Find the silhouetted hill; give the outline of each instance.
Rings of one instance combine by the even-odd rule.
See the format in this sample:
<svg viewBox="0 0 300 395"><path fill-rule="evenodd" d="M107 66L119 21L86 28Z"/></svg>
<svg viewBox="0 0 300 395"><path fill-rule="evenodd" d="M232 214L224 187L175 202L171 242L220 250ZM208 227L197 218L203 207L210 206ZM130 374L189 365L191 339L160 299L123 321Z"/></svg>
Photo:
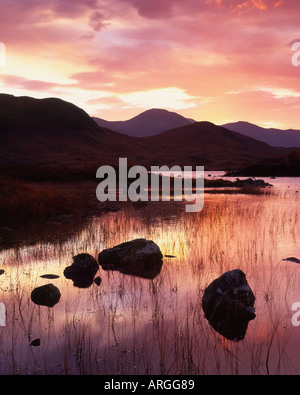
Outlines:
<svg viewBox="0 0 300 395"><path fill-rule="evenodd" d="M294 129L284 130L269 128L270 129L260 127L252 123L239 121L239 122L225 124L223 126L230 130L231 130L267 143L272 146L283 147L300 147L300 130L292 130Z"/></svg>
<svg viewBox="0 0 300 395"><path fill-rule="evenodd" d="M176 113L161 109L152 109L146 111L131 119L126 121L108 121L95 117L93 118L97 123L100 126L108 128L117 132L136 137L145 137L155 135L170 129L187 125L196 122L186 118Z"/></svg>
<svg viewBox="0 0 300 395"><path fill-rule="evenodd" d="M279 157L282 153L287 153L286 149L272 147L264 143L214 124L209 122L199 122L186 126L167 131L159 135L145 138L151 146L155 146L158 152L162 149L168 162L174 164L197 165L203 165L210 169L224 169L247 166L246 164L252 164L264 159Z"/></svg>
<svg viewBox="0 0 300 395"><path fill-rule="evenodd" d="M72 104L56 98L38 99L27 97L17 97L1 94L0 99L0 162L3 171L4 165L16 166L21 169L25 166L41 169L51 167L52 175L56 168L72 169L89 167L94 169L102 165L117 165L120 157L128 157L128 166L139 164L149 168L154 165L205 166L207 170L229 170L255 164L264 159L270 159L277 158L284 154L288 154L289 150L282 148L275 148L256 140L208 122L200 122L169 130L158 135L141 138L127 136L97 125L95 121L83 110Z"/></svg>
<svg viewBox="0 0 300 395"><path fill-rule="evenodd" d="M137 141L133 144L130 137L99 127L96 123L85 111L70 103L56 98L36 99L29 97L16 97L0 93L0 162L12 164L35 165L80 168L95 163L101 163L112 164L117 163L119 156L133 157L141 143Z"/></svg>

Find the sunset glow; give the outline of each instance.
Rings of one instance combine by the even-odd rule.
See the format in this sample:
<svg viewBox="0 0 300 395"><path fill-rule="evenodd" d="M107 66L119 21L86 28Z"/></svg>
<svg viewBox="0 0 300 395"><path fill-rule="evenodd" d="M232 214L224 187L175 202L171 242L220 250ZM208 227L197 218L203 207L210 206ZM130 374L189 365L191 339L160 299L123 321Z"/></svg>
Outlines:
<svg viewBox="0 0 300 395"><path fill-rule="evenodd" d="M140 0L51 0L44 2L35 0L7 2L0 0L0 43L6 47L6 64L0 64L0 93L38 97L58 97L80 106L91 115L110 120L126 120L150 108L164 108L199 121L209 121L219 124L242 120L265 126L300 129L299 115L300 101L300 67L293 66L291 59L293 55L292 44L300 40L299 23L300 2L295 0L163 0L144 1Z"/></svg>

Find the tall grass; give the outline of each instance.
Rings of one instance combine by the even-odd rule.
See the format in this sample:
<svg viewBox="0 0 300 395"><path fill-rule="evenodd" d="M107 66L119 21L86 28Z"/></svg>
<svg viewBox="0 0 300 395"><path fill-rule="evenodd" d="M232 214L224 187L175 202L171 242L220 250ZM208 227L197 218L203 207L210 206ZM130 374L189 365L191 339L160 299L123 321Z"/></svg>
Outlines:
<svg viewBox="0 0 300 395"><path fill-rule="evenodd" d="M6 180L0 181L0 191L1 195L0 204L0 219L2 226L17 226L35 223L43 224L47 220L52 219L58 216L71 214L76 216L81 215L92 209L97 207L97 202L95 198L95 187L93 183L74 184L72 183L26 183L18 181Z"/></svg>
<svg viewBox="0 0 300 395"><path fill-rule="evenodd" d="M298 214L299 197L290 195L288 204L285 196L273 194L253 196L208 195L204 210L198 213L185 213L184 204L151 202L141 211L128 207L125 211L94 219L82 231L59 246L41 242L31 247L3 251L0 256L5 273L1 279L0 299L7 306L7 327L0 328L0 341L1 353L0 372L12 374L174 374L274 374L297 373L297 359L294 354L297 333L291 325L289 308L298 289L297 266L280 261L288 255L296 255L300 226ZM88 289L75 288L70 280L63 278L64 267L70 264L73 255L85 251L96 257L101 250L137 237L155 240L164 254L172 254L176 258L166 258L161 272L153 281L112 272L100 271L102 282L99 288L94 284ZM204 290L210 282L226 271L235 268L243 270L256 297L257 318L250 322L245 339L238 343L228 341L212 329L202 313L201 300ZM47 281L38 276L47 272L57 273L61 276L55 283L61 291L61 301L51 309L34 305L29 298L31 290ZM37 337L41 338L41 347L28 346L29 341Z"/></svg>

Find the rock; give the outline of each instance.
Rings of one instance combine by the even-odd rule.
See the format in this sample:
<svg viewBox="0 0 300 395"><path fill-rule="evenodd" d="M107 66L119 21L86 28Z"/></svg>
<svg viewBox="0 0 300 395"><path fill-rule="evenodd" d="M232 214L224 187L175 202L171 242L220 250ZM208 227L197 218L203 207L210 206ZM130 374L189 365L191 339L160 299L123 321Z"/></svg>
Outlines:
<svg viewBox="0 0 300 395"><path fill-rule="evenodd" d="M2 275L6 272L5 271L4 269L0 269L0 275Z"/></svg>
<svg viewBox="0 0 300 395"><path fill-rule="evenodd" d="M47 274L39 276L42 278L51 279L56 279L60 277L59 275L51 274Z"/></svg>
<svg viewBox="0 0 300 395"><path fill-rule="evenodd" d="M164 257L171 258L175 258L177 257L173 255L165 254Z"/></svg>
<svg viewBox="0 0 300 395"><path fill-rule="evenodd" d="M215 330L228 339L238 341L243 339L246 333L249 321L256 317L254 307L255 297L247 282L245 274L239 268L225 273L214 281L206 288L202 300L202 307L206 318Z"/></svg>
<svg viewBox="0 0 300 395"><path fill-rule="evenodd" d="M38 287L33 290L31 294L31 299L35 304L50 307L52 307L59 302L61 295L59 289L51 283L46 285Z"/></svg>
<svg viewBox="0 0 300 395"><path fill-rule="evenodd" d="M98 276L93 280L96 285L99 286L100 286L100 285L102 281L103 280L99 277L101 276Z"/></svg>
<svg viewBox="0 0 300 395"><path fill-rule="evenodd" d="M292 257L287 258L283 259L283 261L290 261L296 263L298 263L299 265L300 261L298 258Z"/></svg>
<svg viewBox="0 0 300 395"><path fill-rule="evenodd" d="M93 282L93 280L99 268L99 266L95 258L89 254L85 253L77 255L73 257L73 263L65 268L64 272L64 276L68 279L72 279L74 283L74 286L81 288L86 288L90 286Z"/></svg>
<svg viewBox="0 0 300 395"><path fill-rule="evenodd" d="M136 276L149 279L155 278L160 272L163 262L162 260L163 256L158 246L152 241L144 239L136 239L131 241L123 243L112 248L104 250L98 255L98 262L103 270L117 270L122 273Z"/></svg>
<svg viewBox="0 0 300 395"><path fill-rule="evenodd" d="M38 346L40 346L40 339L38 338L33 340L29 343L29 345L37 347Z"/></svg>
<svg viewBox="0 0 300 395"><path fill-rule="evenodd" d="M267 187L271 187L274 185L265 182L264 180L260 179L256 180L252 178L249 178L244 180L240 180L238 177L234 183L234 186L239 187L255 187L262 188Z"/></svg>

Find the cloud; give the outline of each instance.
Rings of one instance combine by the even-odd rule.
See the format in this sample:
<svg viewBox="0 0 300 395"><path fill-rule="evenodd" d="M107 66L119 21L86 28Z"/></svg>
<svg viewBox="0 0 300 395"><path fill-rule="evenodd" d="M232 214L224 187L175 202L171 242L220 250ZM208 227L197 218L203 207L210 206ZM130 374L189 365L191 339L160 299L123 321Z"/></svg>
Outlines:
<svg viewBox="0 0 300 395"><path fill-rule="evenodd" d="M79 87L83 89L95 91L93 90L102 90L102 89L110 87L114 85L113 81L114 81L110 74L103 71L94 71L90 72L84 72L71 74L69 77L70 79L75 81L75 84Z"/></svg>
<svg viewBox="0 0 300 395"><path fill-rule="evenodd" d="M102 13L98 11L95 11L91 13L89 17L89 26L96 32L97 32L101 31L104 26L106 25L104 22L106 18L105 17Z"/></svg>
<svg viewBox="0 0 300 395"><path fill-rule="evenodd" d="M299 68L292 67L291 60L292 53L290 44L299 36L299 22L300 2L295 0L151 0L49 0L45 2L38 0L15 0L9 3L0 0L1 42L5 43L7 51L7 65L0 77L2 90L18 89L26 94L66 94L71 101L85 105L87 110L106 107L106 115L111 108L110 118L117 116L116 111L125 113L125 108L130 111L138 106L161 106L191 112L190 118L200 118L193 113L198 111L202 118L232 118L236 112L252 115L252 111L267 114L266 118L271 122L271 115L278 119L271 106L272 101L277 111L279 101L283 108L278 114L284 119L284 110L290 116L291 122L299 122L294 100L299 100L296 87L299 83ZM254 98L256 94L261 107L257 108ZM268 87L269 91L265 90L252 90L257 87ZM233 91L241 93L234 95L227 95ZM290 109L285 103L293 104Z"/></svg>
<svg viewBox="0 0 300 395"><path fill-rule="evenodd" d="M14 88L34 91L50 91L55 90L60 87L68 88L72 85L68 84L63 84L55 82L50 82L38 80L32 80L17 76L11 75L1 75L1 82Z"/></svg>
<svg viewBox="0 0 300 395"><path fill-rule="evenodd" d="M119 95L119 96L123 102L135 107L139 107L151 109L152 108L160 108L177 110L189 108L194 107L197 105L195 101L196 97L189 96L187 93L182 90L175 87L169 87L169 88L135 92L128 94Z"/></svg>

